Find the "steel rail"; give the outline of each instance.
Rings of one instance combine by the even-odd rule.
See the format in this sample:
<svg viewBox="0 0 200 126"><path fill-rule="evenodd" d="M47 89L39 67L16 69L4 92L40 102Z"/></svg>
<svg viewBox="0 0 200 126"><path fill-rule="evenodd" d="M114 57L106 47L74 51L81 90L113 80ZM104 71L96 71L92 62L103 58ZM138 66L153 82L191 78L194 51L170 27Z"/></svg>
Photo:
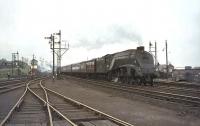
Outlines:
<svg viewBox="0 0 200 126"><path fill-rule="evenodd" d="M20 86L11 87L13 88L5 89L0 91L0 94L8 92L22 87L25 87L25 85L18 85Z"/></svg>
<svg viewBox="0 0 200 126"><path fill-rule="evenodd" d="M200 93L200 91L195 88L197 90L192 89L192 87L189 89L183 86L185 85L182 85L182 87L180 87L182 83L184 84L185 82L177 82L179 83L173 82L166 82L163 81L159 82L154 82L159 85L160 84L159 88L160 87L161 87L165 88L168 87L167 90L168 88L174 90L172 89L176 90L180 90L192 92L194 91L195 92ZM94 81L94 82L97 80L91 79L86 79L78 77L69 76L67 76L75 79L79 79L89 81ZM102 83L109 83L116 84L115 82L111 82L103 80L100 80ZM199 87L200 87L200 85L194 84L187 84L187 86L191 86L195 85ZM122 84L130 87L133 87L127 84L123 84L125 83ZM64 76L63 74L62 76ZM99 82L99 80L97 81Z"/></svg>
<svg viewBox="0 0 200 126"><path fill-rule="evenodd" d="M183 92L188 93L193 93L200 94L200 91L196 89L192 89L192 88L189 89L185 87L173 86L168 86L163 84L158 86L158 90L161 90L174 91L182 92L185 93ZM124 86L136 88L136 86L128 84L123 84ZM101 80L102 83L106 83L117 84L113 82L104 81ZM96 80L92 80L92 79L89 81L94 81ZM144 87L146 87L145 85Z"/></svg>
<svg viewBox="0 0 200 126"><path fill-rule="evenodd" d="M28 90L33 94L39 99L46 104L48 104L51 109L64 119L68 122L73 126L78 126L74 123L69 119L65 116L59 111L55 108L48 102L43 99L38 95L29 87L28 86Z"/></svg>
<svg viewBox="0 0 200 126"><path fill-rule="evenodd" d="M180 101L188 102L192 104L194 104L200 106L200 98L198 97L196 97L184 95L169 93L165 92L153 91L146 89L142 89L134 87L129 87L121 85L117 85L113 83L108 83L107 81L106 86L104 82L99 82L92 80L84 79L80 78L76 78L74 79L84 80L90 83L90 82L94 84L95 82L95 85L106 87L112 88L115 89L113 88L120 90L131 92L133 93L134 92L140 94L144 94L145 96L149 95L148 96L160 97L167 99L171 99L173 101L179 100Z"/></svg>
<svg viewBox="0 0 200 126"><path fill-rule="evenodd" d="M164 89L165 90L181 91L184 92L182 91L187 91L187 93L193 93L191 92L200 93L200 91L195 88L196 89L192 88L194 89L191 88L189 89L185 87L175 86L176 85L172 86L167 85L163 84L165 83L164 81L162 85L161 83L163 82L157 82L156 81L157 85L159 85L158 88L160 87ZM122 84L128 86L128 87L132 87L135 85ZM103 81L101 80L102 83L105 83L103 82L108 83L108 81ZM111 82L109 83L116 84L115 82ZM91 79L91 81L96 81L92 79ZM82 79L81 77L80 79ZM200 88L200 85L199 86Z"/></svg>
<svg viewBox="0 0 200 126"><path fill-rule="evenodd" d="M176 87L171 87L163 86L159 86L156 88L151 88L154 90L166 92L171 93L180 94L189 96L196 97L200 98L200 91L196 89L191 89ZM134 86L130 86L128 87L132 87Z"/></svg>
<svg viewBox="0 0 200 126"><path fill-rule="evenodd" d="M10 117L16 108L20 106L20 105L24 99L23 99L26 94L28 90L28 86L33 82L38 80L41 78L37 78L33 80L30 80L30 81L26 83L27 84L22 86L26 86L25 90L22 95L16 103L11 109L3 120L1 121L0 126L3 126Z"/></svg>
<svg viewBox="0 0 200 126"><path fill-rule="evenodd" d="M164 92L155 91L147 90L149 89L145 90L147 89L143 89L132 87L128 87L129 90L130 89L136 89L136 90L150 92L150 93L153 92L151 93L164 94L178 97L187 98L188 99L200 101L200 98L198 97L196 97L184 95L177 94ZM126 86L119 86L121 87L125 88L123 87L127 88ZM112 85L113 87L113 84Z"/></svg>
<svg viewBox="0 0 200 126"><path fill-rule="evenodd" d="M27 92L28 88L28 85L34 81L35 81L37 80L32 80L30 81L26 84L25 92L24 90L24 92L17 102L11 109L4 119L2 121L0 124L0 126L3 126L9 118L15 109L15 108L19 106L19 105L23 100L24 97Z"/></svg>
<svg viewBox="0 0 200 126"><path fill-rule="evenodd" d="M189 89L185 87L174 86L170 86L170 87L167 85L161 84L161 82L155 82L162 85L158 86L162 88L165 90L179 91L183 91L181 92L186 91L188 91L185 93L190 93L195 92L196 93L200 93L200 91L196 89L197 90L195 90L191 88ZM96 80L92 79L86 79L75 77L69 76L76 79L82 79L88 81L92 81L96 83ZM100 82L98 80L98 83L107 83L116 84L115 82L110 82L101 80ZM133 87L135 85L122 84L129 87ZM165 83L164 81L163 83ZM200 88L200 85L199 86Z"/></svg>
<svg viewBox="0 0 200 126"><path fill-rule="evenodd" d="M112 85L110 83L109 88L110 86L114 86L121 90L128 91L129 89L129 92L136 90L139 91L136 93L152 96L157 97L161 97L167 99L172 99L170 100L175 101L177 100L186 102L197 105L199 106L200 104L200 98L198 97L196 97L184 95L177 94L164 92L154 91L143 89L132 87L121 86L112 84ZM115 87L110 87L113 88ZM108 86L107 84L106 86Z"/></svg>
<svg viewBox="0 0 200 126"><path fill-rule="evenodd" d="M155 82L158 83L160 85L168 86L181 87L185 87L196 88L200 88L200 85L196 83L192 83L182 82L178 82L170 81L172 82L162 81L157 81L159 82Z"/></svg>
<svg viewBox="0 0 200 126"><path fill-rule="evenodd" d="M0 86L1 85L9 83L12 83L21 81L23 80L17 79L15 80L9 80L0 82Z"/></svg>
<svg viewBox="0 0 200 126"><path fill-rule="evenodd" d="M24 83L20 85L20 84L17 86L11 87L13 88L5 89L0 91L0 94L8 92L19 88L24 87L26 86L27 82L26 82L24 82ZM42 78L37 78L35 79L34 80L35 81L40 79ZM31 80L27 81L30 82L28 81L33 81ZM45 78L44 76L43 78ZM23 86L23 84L24 84L24 85ZM10 85L9 84L9 86L10 86Z"/></svg>
<svg viewBox="0 0 200 126"><path fill-rule="evenodd" d="M177 91L175 90L180 91L185 91L190 93L194 92L195 93L200 93L200 90L196 89L188 88L184 87L180 87L176 86L178 87L164 85L162 85L158 86L167 90L170 89L168 90L173 90Z"/></svg>
<svg viewBox="0 0 200 126"><path fill-rule="evenodd" d="M107 114L91 107L84 104L75 100L65 96L61 94L46 87L44 87L45 89L63 98L66 100L67 100L78 105L86 108L96 113L97 114L99 114L103 116L108 118L118 124L124 126L134 126L134 125L121 120Z"/></svg>
<svg viewBox="0 0 200 126"><path fill-rule="evenodd" d="M27 82L18 82L20 83L6 85L0 86L0 89L2 89L14 86L19 85L25 84Z"/></svg>
<svg viewBox="0 0 200 126"><path fill-rule="evenodd" d="M51 111L49 105L50 104L46 104L48 112L49 120L49 125L52 126L53 126L52 116ZM41 85L42 81L41 79L40 84L40 86L43 90L45 94L46 102L49 103L49 102L48 98L47 93L42 84Z"/></svg>

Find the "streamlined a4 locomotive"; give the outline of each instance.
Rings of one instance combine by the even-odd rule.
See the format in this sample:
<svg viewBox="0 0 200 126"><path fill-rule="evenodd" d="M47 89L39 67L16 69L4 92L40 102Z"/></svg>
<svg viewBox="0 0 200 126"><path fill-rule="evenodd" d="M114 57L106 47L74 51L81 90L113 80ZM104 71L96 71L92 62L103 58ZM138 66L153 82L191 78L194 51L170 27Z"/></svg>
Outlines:
<svg viewBox="0 0 200 126"><path fill-rule="evenodd" d="M136 48L138 49L131 49L120 52L119 52L112 54L108 54L102 57L94 59L88 61L84 61L79 63L69 65L61 67L62 74L72 75L81 77L98 78L106 79L115 81L119 81L124 83L128 83L135 84L133 83L142 84L140 83L146 84L147 82L153 84L153 80L156 76L154 63L154 59L152 55L149 52L145 51L143 46L139 47Z"/></svg>

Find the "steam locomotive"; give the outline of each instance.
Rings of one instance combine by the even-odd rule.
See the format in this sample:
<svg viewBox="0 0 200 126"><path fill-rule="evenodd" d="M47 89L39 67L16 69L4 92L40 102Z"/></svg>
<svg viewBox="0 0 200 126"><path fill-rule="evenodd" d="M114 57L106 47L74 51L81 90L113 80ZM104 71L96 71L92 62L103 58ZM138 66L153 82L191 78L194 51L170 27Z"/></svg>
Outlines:
<svg viewBox="0 0 200 126"><path fill-rule="evenodd" d="M137 47L137 49L131 49L120 52L119 52L112 54L108 54L102 57L94 59L88 61L84 61L79 63L69 65L61 67L61 73L63 74L81 77L106 79L112 81L125 83L136 84L144 84L148 83L153 84L153 79L156 78L156 74L154 64L154 59L152 55L149 52L145 51L143 46L139 46L141 47Z"/></svg>

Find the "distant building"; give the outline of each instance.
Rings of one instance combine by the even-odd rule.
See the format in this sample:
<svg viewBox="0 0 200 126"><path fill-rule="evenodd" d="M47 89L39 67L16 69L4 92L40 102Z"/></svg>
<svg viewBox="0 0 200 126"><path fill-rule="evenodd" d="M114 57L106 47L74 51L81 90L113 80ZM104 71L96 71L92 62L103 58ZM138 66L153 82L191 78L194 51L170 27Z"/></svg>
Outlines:
<svg viewBox="0 0 200 126"><path fill-rule="evenodd" d="M179 81L183 81L196 82L200 82L200 67L196 67L192 68L191 66L186 66L184 70L184 68L180 69L174 69L172 73L172 76L174 80Z"/></svg>
<svg viewBox="0 0 200 126"><path fill-rule="evenodd" d="M7 59L0 59L0 69L9 68L13 67L12 66L12 62L10 61L5 60Z"/></svg>
<svg viewBox="0 0 200 126"><path fill-rule="evenodd" d="M29 66L28 64L24 62L19 60L20 61L8 61L5 59L0 59L0 78L6 78L8 75L9 74L13 76L13 77L16 76L23 75L27 75L27 74L29 70Z"/></svg>
<svg viewBox="0 0 200 126"><path fill-rule="evenodd" d="M166 78L167 74L167 68L166 64L162 64L158 66L158 70L160 75L160 78ZM174 69L174 66L171 64L169 64L168 67L168 77L172 77L172 73Z"/></svg>
<svg viewBox="0 0 200 126"><path fill-rule="evenodd" d="M158 66L158 68L160 72L167 73L167 65L166 64L162 64ZM168 72L171 73L172 73L172 72L174 68L175 67L171 64L169 64L168 67Z"/></svg>
<svg viewBox="0 0 200 126"><path fill-rule="evenodd" d="M32 59L31 61L30 74L33 75L33 76L37 74L38 70L38 61L36 59Z"/></svg>

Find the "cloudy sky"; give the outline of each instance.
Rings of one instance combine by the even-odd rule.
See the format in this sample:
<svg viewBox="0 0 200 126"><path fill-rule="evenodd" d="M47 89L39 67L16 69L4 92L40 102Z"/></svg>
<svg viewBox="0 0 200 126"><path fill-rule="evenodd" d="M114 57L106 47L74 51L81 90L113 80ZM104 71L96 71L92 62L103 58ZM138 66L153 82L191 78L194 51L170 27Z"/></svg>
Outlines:
<svg viewBox="0 0 200 126"><path fill-rule="evenodd" d="M158 49L158 59L161 64L165 62L165 53L162 51L165 46L165 40L168 40L169 52L169 61L177 67L182 67L186 65L196 66L200 66L200 0L0 0L0 58L4 58L11 59L11 53L19 51L20 56L31 58L34 53L38 60L41 56L46 60L51 61L52 57L48 42L44 37L48 36L52 33L62 30L62 39L70 43L70 49L63 57L62 65L73 63L105 55L106 54L121 51L143 45L147 51L149 41L153 42L157 41Z"/></svg>

